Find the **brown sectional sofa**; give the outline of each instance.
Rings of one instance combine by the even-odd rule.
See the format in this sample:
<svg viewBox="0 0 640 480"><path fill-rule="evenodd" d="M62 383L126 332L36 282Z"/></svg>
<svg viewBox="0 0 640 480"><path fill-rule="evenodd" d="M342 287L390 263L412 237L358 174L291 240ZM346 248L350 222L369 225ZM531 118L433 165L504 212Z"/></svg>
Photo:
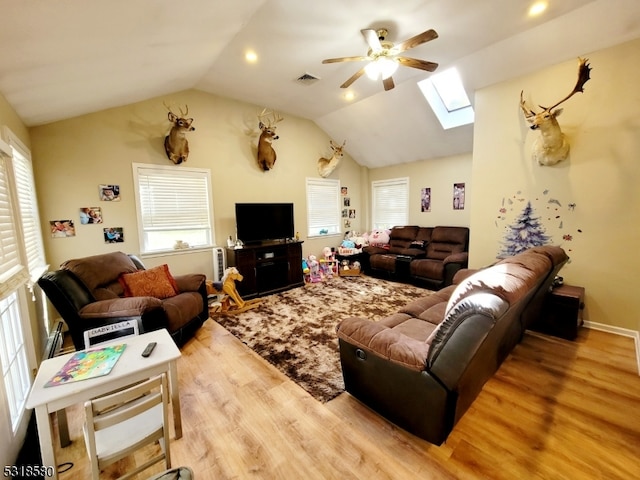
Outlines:
<svg viewBox="0 0 640 480"><path fill-rule="evenodd" d="M560 247L544 246L533 248L478 271L463 270L456 275L454 284L409 303L396 313L376 322L363 318L345 318L337 327L341 363L346 390L372 409L404 429L436 445L441 444L472 403L485 384L521 339L525 330L538 317L545 296L559 270L569 258Z"/></svg>
<svg viewBox="0 0 640 480"><path fill-rule="evenodd" d="M411 281L432 289L439 289L450 285L456 272L468 266L469 229L465 227L442 226L430 227L408 226L398 226L391 229L388 248L377 246L366 246L362 252L368 257L363 261L367 273L386 276L400 280Z"/></svg>

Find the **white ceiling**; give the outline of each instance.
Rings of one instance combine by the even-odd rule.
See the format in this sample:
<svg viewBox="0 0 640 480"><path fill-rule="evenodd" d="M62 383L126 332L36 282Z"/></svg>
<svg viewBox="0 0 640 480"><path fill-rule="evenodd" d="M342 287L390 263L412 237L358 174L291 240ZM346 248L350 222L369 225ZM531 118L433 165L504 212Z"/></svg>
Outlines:
<svg viewBox="0 0 640 480"><path fill-rule="evenodd" d="M337 142L347 141L346 150L361 165L375 167L471 152L473 136L472 125L444 131L415 85L431 73L402 66L393 77L397 88L385 93L381 84L362 77L351 86L357 99L347 103L339 86L364 64L354 62L322 64L324 58L365 55L368 48L359 30L384 26L390 31L387 40L397 43L433 27L440 37L408 51L404 55L440 63L439 71L456 65L472 100L474 90L632 39L640 37L640 0L550 0L547 12L535 21L528 18L526 12L533 0L264 0L113 0L106 1L66 0L0 0L0 92L29 127L194 88L277 110L282 113L312 119ZM245 50L254 49L260 58L256 65L244 62ZM321 79L311 84L302 84L295 79L306 72Z"/></svg>

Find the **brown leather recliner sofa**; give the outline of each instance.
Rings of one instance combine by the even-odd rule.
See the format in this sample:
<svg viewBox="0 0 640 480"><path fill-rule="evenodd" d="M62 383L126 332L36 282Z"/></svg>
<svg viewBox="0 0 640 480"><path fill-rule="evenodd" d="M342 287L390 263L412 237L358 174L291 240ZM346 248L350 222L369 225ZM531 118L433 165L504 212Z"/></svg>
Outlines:
<svg viewBox="0 0 640 480"><path fill-rule="evenodd" d="M205 275L197 273L173 276L159 267L147 270L137 257L120 251L70 260L63 263L59 270L45 273L37 282L68 327L76 350L85 348L84 331L118 322L124 319L137 318L141 333L166 328L178 346L184 344L201 326L208 317L208 307ZM122 275L132 275L131 280L137 279L136 290L145 290L145 295L134 296L131 292L124 293L126 284L121 281ZM169 290L160 294L152 291L160 291L159 285L166 285Z"/></svg>
<svg viewBox="0 0 640 480"><path fill-rule="evenodd" d="M410 303L395 313L379 321L362 318L345 318L337 327L341 363L346 390L369 407L400 427L436 445L443 442L480 392L482 388L521 339L525 330L539 316L544 298L559 270L569 258L563 250L553 245L533 248L478 271L463 270L456 275L454 284Z"/></svg>
<svg viewBox="0 0 640 480"><path fill-rule="evenodd" d="M468 266L469 229L465 227L445 226L428 227L410 226L398 226L391 229L388 248L383 248L379 246L370 246L364 247L363 252L368 258L363 261L367 273L387 276L400 280L411 281L432 289L439 289L450 285L456 272Z"/></svg>

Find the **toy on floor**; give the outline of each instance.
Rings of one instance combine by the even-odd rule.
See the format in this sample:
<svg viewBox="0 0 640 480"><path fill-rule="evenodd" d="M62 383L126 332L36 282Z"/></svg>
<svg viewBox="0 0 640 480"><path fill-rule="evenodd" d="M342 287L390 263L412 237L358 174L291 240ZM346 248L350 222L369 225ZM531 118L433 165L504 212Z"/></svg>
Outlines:
<svg viewBox="0 0 640 480"><path fill-rule="evenodd" d="M211 315L222 313L240 313L258 306L260 299L255 299L247 301L243 300L237 291L235 281L242 281L243 277L236 267L230 267L225 270L223 277L220 282L206 281L207 295L218 295L222 294L222 300L211 305L209 310Z"/></svg>
<svg viewBox="0 0 640 480"><path fill-rule="evenodd" d="M322 282L322 278L320 274L320 265L315 255L309 255L307 262L310 270L309 275L309 281L312 283Z"/></svg>
<svg viewBox="0 0 640 480"><path fill-rule="evenodd" d="M331 277L335 274L337 274L337 262L335 258L335 252L329 247L324 247L323 252L323 257L325 258L320 259L321 274L326 277Z"/></svg>

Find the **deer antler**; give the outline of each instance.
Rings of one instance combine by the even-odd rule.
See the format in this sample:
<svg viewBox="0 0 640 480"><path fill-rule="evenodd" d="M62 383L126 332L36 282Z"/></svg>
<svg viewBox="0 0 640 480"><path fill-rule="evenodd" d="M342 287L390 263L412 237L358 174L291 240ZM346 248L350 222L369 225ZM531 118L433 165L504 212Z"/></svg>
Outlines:
<svg viewBox="0 0 640 480"><path fill-rule="evenodd" d="M186 111L183 111L181 106L180 108L179 106L179 110L182 118L186 118L186 117L188 114L189 109L187 104L184 106L186 107ZM170 113L174 113L173 112L170 106L165 103L167 102L163 101L163 104L167 109Z"/></svg>
<svg viewBox="0 0 640 480"><path fill-rule="evenodd" d="M530 109L527 109L526 105L526 101L523 98L523 92L521 89L520 100L520 106L526 118L528 118L532 117L536 115L536 112Z"/></svg>
<svg viewBox="0 0 640 480"><path fill-rule="evenodd" d="M584 92L584 85L590 78L591 66L587 63L588 59L584 58L579 58L579 66L578 79L576 84L574 88L571 93L551 107L544 110L551 110L558 106L570 98L575 94L579 92L582 93Z"/></svg>
<svg viewBox="0 0 640 480"><path fill-rule="evenodd" d="M266 119L266 123L267 127L271 127L275 124L283 120L284 118L272 111L270 111L266 108L264 108L261 113L258 114L258 118L260 122L265 123L264 121L265 117L269 116L271 117Z"/></svg>

